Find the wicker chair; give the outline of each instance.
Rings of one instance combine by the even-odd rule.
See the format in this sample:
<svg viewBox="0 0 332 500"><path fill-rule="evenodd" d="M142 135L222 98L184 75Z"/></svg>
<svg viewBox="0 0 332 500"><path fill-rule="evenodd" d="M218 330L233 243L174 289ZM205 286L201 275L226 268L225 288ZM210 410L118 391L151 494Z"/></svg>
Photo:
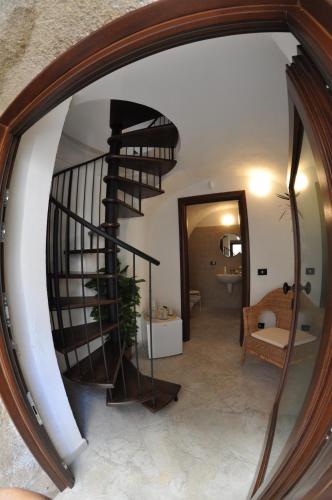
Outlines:
<svg viewBox="0 0 332 500"><path fill-rule="evenodd" d="M243 308L244 328L244 339L242 357L242 363L244 363L246 358L246 353L252 354L280 368L283 368L286 356L292 316L292 307L293 293L284 294L281 288L276 289L265 295L261 301L253 306ZM292 361L297 362L309 356L312 349L311 343L315 340L314 336L303 331L298 331L296 337ZM271 311L276 315L276 327L270 328L258 329L258 325L262 312Z"/></svg>

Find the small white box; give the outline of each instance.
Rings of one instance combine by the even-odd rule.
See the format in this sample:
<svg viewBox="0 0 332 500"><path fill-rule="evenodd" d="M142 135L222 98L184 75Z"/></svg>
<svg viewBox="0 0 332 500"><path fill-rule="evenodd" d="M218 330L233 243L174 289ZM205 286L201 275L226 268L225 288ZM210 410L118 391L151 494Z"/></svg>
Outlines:
<svg viewBox="0 0 332 500"><path fill-rule="evenodd" d="M152 348L153 358L159 358L177 355L183 353L182 338L182 319L175 316L167 320L152 319ZM151 358L151 347L150 324L150 320L146 317L146 328L147 336L148 354L150 360Z"/></svg>

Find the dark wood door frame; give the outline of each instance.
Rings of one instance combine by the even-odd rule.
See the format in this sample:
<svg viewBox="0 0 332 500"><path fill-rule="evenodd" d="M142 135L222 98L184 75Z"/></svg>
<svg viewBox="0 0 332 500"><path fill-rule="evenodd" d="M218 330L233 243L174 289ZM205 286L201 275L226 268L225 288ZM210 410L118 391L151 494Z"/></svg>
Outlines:
<svg viewBox="0 0 332 500"><path fill-rule="evenodd" d="M16 151L21 134L52 109L73 94L99 78L123 66L160 51L196 41L215 37L246 33L276 31L290 31L295 35L314 60L328 83L332 84L332 38L331 7L323 0L316 0L314 8L310 0L206 0L189 0L183 3L176 0L161 0L126 15L101 28L62 54L34 79L19 95L0 118L0 221L4 221L6 191L9 187ZM60 489L73 485L73 478L61 461L44 429L39 428L27 400L19 368L14 356L10 333L7 327L4 300L5 296L3 244L0 243L1 286L0 291L0 371L1 379L0 392L11 417L34 456Z"/></svg>
<svg viewBox="0 0 332 500"><path fill-rule="evenodd" d="M234 192L214 193L182 198L178 199L179 226L180 260L181 294L181 315L183 323L183 340L186 341L190 340L190 311L189 288L189 259L188 244L187 221L187 207L191 205L195 205L218 202L231 201L238 201L239 206L240 224L242 247L242 307L250 305L250 260L249 231L247 209L245 191L232 191ZM240 337L240 343L242 346L243 338L243 325L241 320Z"/></svg>
<svg viewBox="0 0 332 500"><path fill-rule="evenodd" d="M296 253L295 266L296 289L292 330L286 362L284 367L271 418L265 450L255 488L255 499L276 498L284 498L302 479L325 444L331 433L332 409L332 279L328 282L326 306L321 343L312 381L302 411L277 463L274 467L268 480L263 482L268 463L273 441L280 402L286 380L295 337L298 306L298 292L301 276L299 222L296 207L296 197L292 195L292 213ZM287 69L287 80L290 103L291 131L290 164L292 168L292 178L296 173L301 151L303 127L307 134L316 163L322 197L327 235L327 244L328 270L332 265L332 224L330 214L332 210L332 114L331 92L322 77L301 47L299 53ZM331 478L326 474L319 480L319 489L328 488ZM325 462L319 464L327 468L330 466L329 457L325 457Z"/></svg>

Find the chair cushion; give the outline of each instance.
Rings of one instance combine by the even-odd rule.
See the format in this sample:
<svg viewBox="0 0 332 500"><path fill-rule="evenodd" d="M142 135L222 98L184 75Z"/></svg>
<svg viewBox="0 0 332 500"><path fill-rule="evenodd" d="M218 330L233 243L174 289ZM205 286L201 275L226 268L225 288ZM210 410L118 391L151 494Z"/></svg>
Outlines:
<svg viewBox="0 0 332 500"><path fill-rule="evenodd" d="M250 335L258 339L278 347L283 348L287 347L289 340L290 331L275 327L258 330ZM295 346L301 345L307 343L315 341L316 339L314 336L304 331L298 330L296 333Z"/></svg>

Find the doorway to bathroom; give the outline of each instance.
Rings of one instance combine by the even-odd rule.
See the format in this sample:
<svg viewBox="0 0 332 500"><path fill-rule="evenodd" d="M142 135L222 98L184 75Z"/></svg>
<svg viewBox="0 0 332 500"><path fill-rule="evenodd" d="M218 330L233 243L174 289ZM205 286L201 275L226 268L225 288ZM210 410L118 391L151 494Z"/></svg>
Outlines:
<svg viewBox="0 0 332 500"><path fill-rule="evenodd" d="M242 308L250 304L250 267L248 222L245 191L232 191L234 192L216 193L182 198L178 199L180 247L181 281L181 312L183 323L183 341L189 341L193 332L207 327L213 330L227 330L233 337L239 335L239 341L242 346L243 337Z"/></svg>

